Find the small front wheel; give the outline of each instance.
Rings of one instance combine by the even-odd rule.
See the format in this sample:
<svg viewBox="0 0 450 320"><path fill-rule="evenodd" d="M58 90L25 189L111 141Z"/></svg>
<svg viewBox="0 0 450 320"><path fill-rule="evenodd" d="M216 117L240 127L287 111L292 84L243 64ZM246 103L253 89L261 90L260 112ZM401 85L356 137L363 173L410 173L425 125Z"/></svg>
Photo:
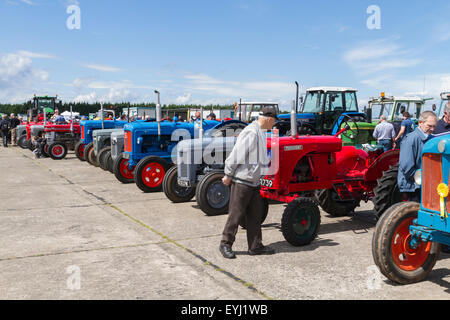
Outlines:
<svg viewBox="0 0 450 320"><path fill-rule="evenodd" d="M229 186L225 186L222 181L224 174L223 172L211 172L204 177L197 186L196 191L196 199L197 203L201 209L206 215L210 216L214 216L228 213L229 203L231 191Z"/></svg>
<svg viewBox="0 0 450 320"><path fill-rule="evenodd" d="M63 143L59 142L58 142L51 144L48 148L48 153L50 157L54 160L61 160L65 158L67 154L68 150L67 146Z"/></svg>
<svg viewBox="0 0 450 320"><path fill-rule="evenodd" d="M372 242L372 250L374 261L379 268L382 274L392 281L401 284L410 284L419 282L425 279L433 268L438 258L440 250L440 244L433 242L422 242L421 239L413 239L409 229L415 219L417 219L420 204L413 202L405 202L394 205L386 211L376 226Z"/></svg>
<svg viewBox="0 0 450 320"><path fill-rule="evenodd" d="M321 221L320 211L318 207L314 202L314 201L308 198L302 198L300 197L289 203L284 212L282 218L282 233L287 242L294 246L302 246L310 244L317 236Z"/></svg>
<svg viewBox="0 0 450 320"><path fill-rule="evenodd" d="M141 160L136 166L134 176L134 180L136 184L140 189L146 193L155 192L161 191L164 177L167 171L171 165L161 158L153 156L149 156Z"/></svg>
<svg viewBox="0 0 450 320"><path fill-rule="evenodd" d="M177 166L174 166L168 170L164 178L163 183L163 190L167 198L173 202L176 203L189 202L195 195L195 187L185 187L178 185L178 170Z"/></svg>

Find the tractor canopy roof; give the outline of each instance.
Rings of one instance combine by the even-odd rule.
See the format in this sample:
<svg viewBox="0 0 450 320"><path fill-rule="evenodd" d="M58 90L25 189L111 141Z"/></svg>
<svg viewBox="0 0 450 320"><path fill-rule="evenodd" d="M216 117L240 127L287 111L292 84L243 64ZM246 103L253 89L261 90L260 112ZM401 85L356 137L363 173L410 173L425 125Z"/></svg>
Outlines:
<svg viewBox="0 0 450 320"><path fill-rule="evenodd" d="M349 87L313 87L306 90L308 92L316 91L331 92L356 92L359 90Z"/></svg>

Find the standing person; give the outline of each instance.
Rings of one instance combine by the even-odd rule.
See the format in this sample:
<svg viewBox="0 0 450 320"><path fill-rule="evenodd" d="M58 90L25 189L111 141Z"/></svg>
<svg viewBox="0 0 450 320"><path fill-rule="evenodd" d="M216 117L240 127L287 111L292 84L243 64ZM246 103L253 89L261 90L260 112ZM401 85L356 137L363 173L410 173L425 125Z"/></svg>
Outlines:
<svg viewBox="0 0 450 320"><path fill-rule="evenodd" d="M0 122L0 130L2 137L3 143L3 145L6 149L8 146L8 136L11 124L10 125L10 121L5 114L4 116L3 114L2 119Z"/></svg>
<svg viewBox="0 0 450 320"><path fill-rule="evenodd" d="M222 182L227 186L231 186L230 206L229 216L224 229L222 238L219 249L223 256L228 259L232 259L236 258L235 254L232 249L241 219L245 216L247 223L247 233L248 253L251 255L264 255L276 253L272 248L264 246L262 242L261 222L262 218L263 204L259 188L261 176L264 176L268 168L267 145L266 136L263 130L268 130L272 129L277 118L276 110L273 108L265 108L261 110L259 118L241 132L233 149L229 156L225 162L225 176Z"/></svg>
<svg viewBox="0 0 450 320"><path fill-rule="evenodd" d="M387 116L383 115L380 118L380 122L376 127L374 131L373 136L378 141L378 145L382 146L385 153L393 148L393 140L395 137L395 130L393 125L387 121L386 122L386 117Z"/></svg>
<svg viewBox="0 0 450 320"><path fill-rule="evenodd" d="M445 107L444 112L444 114L443 118L439 120L436 126L434 133L435 135L445 133L450 132L450 102L448 102Z"/></svg>
<svg viewBox="0 0 450 320"><path fill-rule="evenodd" d="M437 123L437 116L431 111L426 111L420 115L418 127L411 133L404 138L400 151L398 181L399 191L405 194L409 201L420 202L420 186L415 183L414 176L417 170L421 169L422 163L422 150L425 143L432 138L432 135Z"/></svg>
<svg viewBox="0 0 450 320"><path fill-rule="evenodd" d="M21 124L21 121L16 117L14 113L13 112L10 116L10 122L11 128L10 126L11 136L11 145L13 146L17 146L16 128Z"/></svg>
<svg viewBox="0 0 450 320"><path fill-rule="evenodd" d="M414 122L409 118L411 117L409 113L410 112L404 112L403 115L403 120L401 123L401 128L398 134L394 139L394 147L400 147L400 144L402 140L405 136L413 131L414 131Z"/></svg>

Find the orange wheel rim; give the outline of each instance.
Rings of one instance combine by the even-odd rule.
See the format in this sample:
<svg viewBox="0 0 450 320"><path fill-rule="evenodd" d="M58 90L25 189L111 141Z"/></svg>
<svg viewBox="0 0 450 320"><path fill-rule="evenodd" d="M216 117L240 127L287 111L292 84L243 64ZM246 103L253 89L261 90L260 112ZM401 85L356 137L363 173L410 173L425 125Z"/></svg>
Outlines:
<svg viewBox="0 0 450 320"><path fill-rule="evenodd" d="M413 271L423 266L430 254L431 248L431 242L423 243L425 242L419 242L418 248L411 248L410 244L412 237L408 228L412 225L415 218L409 218L402 221L395 231L391 244L391 251L394 262L401 269L407 271Z"/></svg>

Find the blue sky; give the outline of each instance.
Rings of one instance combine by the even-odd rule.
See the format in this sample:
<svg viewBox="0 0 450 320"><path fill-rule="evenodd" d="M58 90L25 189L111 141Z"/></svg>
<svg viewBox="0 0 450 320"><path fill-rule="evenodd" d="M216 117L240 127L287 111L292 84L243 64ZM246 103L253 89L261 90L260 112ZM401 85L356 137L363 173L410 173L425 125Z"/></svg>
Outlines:
<svg viewBox="0 0 450 320"><path fill-rule="evenodd" d="M0 102L23 102L35 93L52 95L57 93L64 101L125 101L138 102L155 100L153 89L161 90L162 103L230 104L240 99L278 101L286 107L295 96L294 81L298 81L304 89L313 86L350 86L358 89L361 106L372 96L376 96L382 91L397 95L423 95L436 98L441 91L450 90L450 23L448 16L450 5L448 1L370 1L358 0L328 1L210 0L174 1L114 0L0 0ZM70 4L80 7L81 30L69 30L65 23L70 15L65 11ZM381 29L371 31L367 27L369 5L377 5L381 11Z"/></svg>

